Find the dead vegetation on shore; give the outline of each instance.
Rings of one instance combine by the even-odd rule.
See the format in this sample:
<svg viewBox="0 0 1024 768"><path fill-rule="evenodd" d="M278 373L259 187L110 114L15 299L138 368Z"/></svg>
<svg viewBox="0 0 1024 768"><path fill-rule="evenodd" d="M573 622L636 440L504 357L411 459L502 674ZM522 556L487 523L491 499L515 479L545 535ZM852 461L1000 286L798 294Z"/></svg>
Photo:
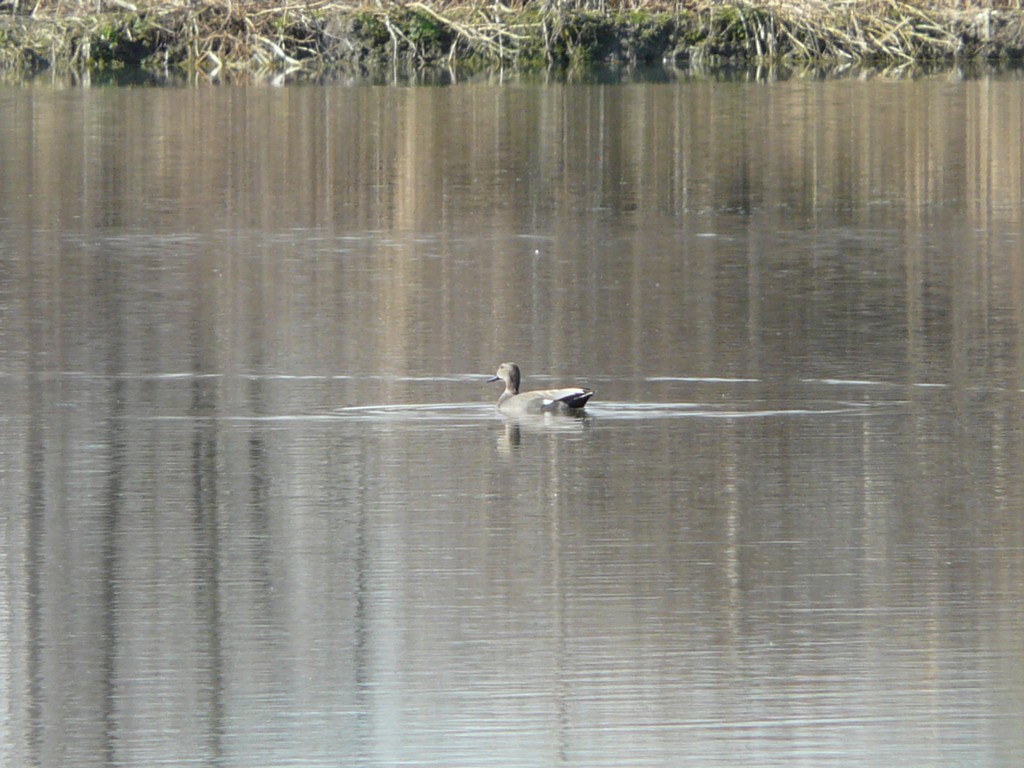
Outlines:
<svg viewBox="0 0 1024 768"><path fill-rule="evenodd" d="M379 2L374 5L357 5L329 0L286 1L271 5L259 0L199 0L190 3L122 0L39 0L33 4L8 0L0 17L0 67L19 70L97 70L140 67L152 72L199 72L213 79L239 72L262 75L300 73L313 75L344 67L400 62L417 65L471 63L534 68L611 61L637 65L661 61L816 62L882 63L1024 58L1024 0L1002 0L997 6L967 7L939 2L787 0L666 2L558 2L505 5L500 2Z"/></svg>

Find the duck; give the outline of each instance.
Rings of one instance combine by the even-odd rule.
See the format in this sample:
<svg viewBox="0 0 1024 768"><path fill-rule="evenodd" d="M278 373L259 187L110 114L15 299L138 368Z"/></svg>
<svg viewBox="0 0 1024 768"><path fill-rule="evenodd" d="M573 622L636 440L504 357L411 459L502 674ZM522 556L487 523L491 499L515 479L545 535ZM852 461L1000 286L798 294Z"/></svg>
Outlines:
<svg viewBox="0 0 1024 768"><path fill-rule="evenodd" d="M520 392L521 370L517 364L510 362L500 364L494 377L488 378L488 382L503 381L506 388L497 401L497 410L506 415L538 414L546 412L567 413L580 413L594 392L591 388L576 387Z"/></svg>

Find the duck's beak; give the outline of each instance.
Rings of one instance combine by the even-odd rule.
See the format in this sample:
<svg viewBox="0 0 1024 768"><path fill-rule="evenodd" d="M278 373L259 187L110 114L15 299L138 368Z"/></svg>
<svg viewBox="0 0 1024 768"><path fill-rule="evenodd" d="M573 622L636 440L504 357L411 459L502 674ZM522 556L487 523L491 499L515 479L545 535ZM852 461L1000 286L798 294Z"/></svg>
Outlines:
<svg viewBox="0 0 1024 768"><path fill-rule="evenodd" d="M487 380L488 383L494 382L499 380L500 376L495 375Z"/></svg>

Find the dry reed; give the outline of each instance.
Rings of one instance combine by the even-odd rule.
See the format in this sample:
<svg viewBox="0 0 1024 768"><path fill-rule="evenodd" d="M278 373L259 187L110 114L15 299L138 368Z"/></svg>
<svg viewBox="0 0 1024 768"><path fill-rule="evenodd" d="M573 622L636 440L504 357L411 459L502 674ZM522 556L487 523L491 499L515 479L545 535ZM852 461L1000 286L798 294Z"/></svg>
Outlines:
<svg viewBox="0 0 1024 768"><path fill-rule="evenodd" d="M272 5L256 0L200 0L186 3L155 0L36 0L30 9L20 0L12 0L6 25L0 24L0 66L31 69L43 67L96 68L141 65L150 70L185 69L216 77L233 72L269 74L319 73L344 64L401 59L418 64L475 60L530 65L577 60L619 59L631 63L664 59L792 61L901 62L999 56L1024 57L1024 0L1008 0L967 9L948 0L837 0L774 0L713 2L709 0L570 0L506 5L501 2L384 2L372 6L327 0L286 1Z"/></svg>

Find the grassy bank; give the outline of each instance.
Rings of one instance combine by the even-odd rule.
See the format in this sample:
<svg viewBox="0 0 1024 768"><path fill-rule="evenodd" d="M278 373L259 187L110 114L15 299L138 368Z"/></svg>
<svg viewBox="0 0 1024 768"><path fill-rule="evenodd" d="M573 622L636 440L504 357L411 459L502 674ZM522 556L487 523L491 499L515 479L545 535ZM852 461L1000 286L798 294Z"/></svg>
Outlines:
<svg viewBox="0 0 1024 768"><path fill-rule="evenodd" d="M869 0L862 2L727 0L716 2L553 3L506 6L499 3L417 2L352 5L325 0L262 2L255 0L202 0L192 3L140 0L43 0L31 5L7 0L0 7L0 68L25 73L45 70L89 72L134 68L162 74L199 73L214 79L240 73L262 76L313 75L399 63L416 66L511 66L526 69L581 66L603 62L639 65L665 61L677 63L835 62L880 64L1024 59L1024 0L967 8L925 1Z"/></svg>

